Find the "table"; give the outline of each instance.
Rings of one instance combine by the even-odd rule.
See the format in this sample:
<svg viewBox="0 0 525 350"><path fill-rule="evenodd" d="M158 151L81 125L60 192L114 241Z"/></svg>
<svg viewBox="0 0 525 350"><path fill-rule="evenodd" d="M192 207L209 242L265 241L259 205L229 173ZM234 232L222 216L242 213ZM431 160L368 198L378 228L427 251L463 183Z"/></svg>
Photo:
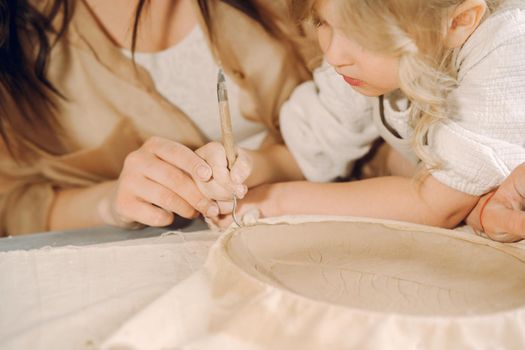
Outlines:
<svg viewBox="0 0 525 350"><path fill-rule="evenodd" d="M0 252L16 250L27 250L36 249L44 247L58 247L71 245L76 246L83 246L104 243L130 240L134 239L154 237L158 236L164 232L177 230L183 232L190 232L206 230L207 228L206 223L202 220L199 219L191 221L180 221L168 227L157 228L149 227L138 230L126 230L108 226L75 230L57 231L38 233L0 238Z"/></svg>
<svg viewBox="0 0 525 350"><path fill-rule="evenodd" d="M209 249L219 233L208 230L204 221L197 220L174 232L175 227L149 228L141 230L124 230L108 227L58 232L50 232L0 239L0 294L2 298L0 305L0 349L43 349L81 349L90 350L95 349L124 322L141 309L199 269L205 261Z"/></svg>

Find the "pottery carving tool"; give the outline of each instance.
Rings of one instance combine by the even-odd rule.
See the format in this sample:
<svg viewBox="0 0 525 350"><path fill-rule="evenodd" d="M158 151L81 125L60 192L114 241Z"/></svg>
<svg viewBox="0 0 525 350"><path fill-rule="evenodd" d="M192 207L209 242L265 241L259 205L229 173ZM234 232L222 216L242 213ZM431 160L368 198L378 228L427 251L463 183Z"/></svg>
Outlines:
<svg viewBox="0 0 525 350"><path fill-rule="evenodd" d="M225 151L228 164L228 169L231 170L235 162L237 156L236 153L232 127L231 116L229 106L225 77L222 68L219 68L217 83L217 92L219 108L220 122L221 127L222 141ZM241 226L236 216L237 199L234 193L233 196L233 209L232 214L233 220L239 227Z"/></svg>

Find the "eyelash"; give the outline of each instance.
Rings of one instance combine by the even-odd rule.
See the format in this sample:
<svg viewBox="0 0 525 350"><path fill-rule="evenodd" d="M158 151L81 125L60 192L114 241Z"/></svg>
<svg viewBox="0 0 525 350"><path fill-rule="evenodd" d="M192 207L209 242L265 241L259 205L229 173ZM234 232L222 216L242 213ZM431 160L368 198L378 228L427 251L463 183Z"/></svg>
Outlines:
<svg viewBox="0 0 525 350"><path fill-rule="evenodd" d="M326 23L325 21L320 19L321 18L315 17L312 20L312 21L315 27L319 28L320 27L325 25Z"/></svg>
<svg viewBox="0 0 525 350"><path fill-rule="evenodd" d="M315 10L311 12L311 20L313 25L317 28L318 28L326 24L326 21L322 20L321 18Z"/></svg>

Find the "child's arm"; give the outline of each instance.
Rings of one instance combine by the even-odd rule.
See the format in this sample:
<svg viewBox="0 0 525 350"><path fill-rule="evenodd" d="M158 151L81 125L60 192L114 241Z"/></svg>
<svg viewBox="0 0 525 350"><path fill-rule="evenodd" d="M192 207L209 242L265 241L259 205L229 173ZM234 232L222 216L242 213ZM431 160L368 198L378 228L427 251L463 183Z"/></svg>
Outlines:
<svg viewBox="0 0 525 350"><path fill-rule="evenodd" d="M344 215L369 217L407 221L416 223L449 228L455 227L463 220L478 201L478 197L465 194L442 184L436 180L432 176L428 176L418 188L412 179L400 177L384 177L344 183L327 183L293 182L262 186L251 190L245 198L240 203L239 214L254 206L260 210L263 217L286 215Z"/></svg>
<svg viewBox="0 0 525 350"><path fill-rule="evenodd" d="M378 137L378 133L372 121L369 100L356 92L342 80L340 76L329 66L322 66L314 72L314 81L305 82L295 89L289 100L283 106L280 113L281 131L287 145L274 145L255 151L238 150L243 155L236 162L229 176L227 175L224 151L219 143L213 142L195 151L214 168L214 182L200 184L201 191L209 198L217 200L225 200L232 195L232 188L242 184L250 188L263 184L299 180L306 178L311 181L331 181L338 177L349 175L354 162L369 151L373 141ZM239 172L240 167L246 171Z"/></svg>
<svg viewBox="0 0 525 350"><path fill-rule="evenodd" d="M249 188L262 184L298 180L305 178L311 181L327 182L350 174L354 162L368 152L374 140L378 138L378 133L371 119L371 107L369 99L359 94L346 84L336 72L327 63L314 71L314 80L304 83L297 87L280 111L280 122L282 135L287 145L275 145L261 150L248 152L253 160L253 171L247 182Z"/></svg>
<svg viewBox="0 0 525 350"><path fill-rule="evenodd" d="M252 162L252 169L251 174L246 181L246 185L250 188L255 187L262 184L289 181L295 181L304 179L302 172L293 156L285 145L279 144L281 145L273 145L262 150L250 151L246 151L248 154Z"/></svg>
<svg viewBox="0 0 525 350"><path fill-rule="evenodd" d="M290 153L284 145L272 145L262 150L252 151L237 148L237 155L233 166L229 170L225 150L222 144L218 142L211 142L194 151L197 155L209 165L212 170L212 177L206 181L195 181L200 193L205 197L216 202L218 206L218 213L225 215L231 213L233 209L233 196L239 199L244 198L249 188L265 183L299 180L303 179L301 171Z"/></svg>

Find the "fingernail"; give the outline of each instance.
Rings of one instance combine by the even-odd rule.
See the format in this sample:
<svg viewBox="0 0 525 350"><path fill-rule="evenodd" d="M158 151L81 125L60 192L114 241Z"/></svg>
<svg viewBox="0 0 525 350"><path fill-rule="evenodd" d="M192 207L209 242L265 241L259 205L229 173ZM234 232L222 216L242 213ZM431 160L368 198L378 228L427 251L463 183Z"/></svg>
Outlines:
<svg viewBox="0 0 525 350"><path fill-rule="evenodd" d="M210 217L215 217L219 215L219 210L217 206L213 205L209 207L207 211L207 216Z"/></svg>
<svg viewBox="0 0 525 350"><path fill-rule="evenodd" d="M197 169L197 174L201 180L207 181L211 176L212 174L211 170L209 167L201 165Z"/></svg>

